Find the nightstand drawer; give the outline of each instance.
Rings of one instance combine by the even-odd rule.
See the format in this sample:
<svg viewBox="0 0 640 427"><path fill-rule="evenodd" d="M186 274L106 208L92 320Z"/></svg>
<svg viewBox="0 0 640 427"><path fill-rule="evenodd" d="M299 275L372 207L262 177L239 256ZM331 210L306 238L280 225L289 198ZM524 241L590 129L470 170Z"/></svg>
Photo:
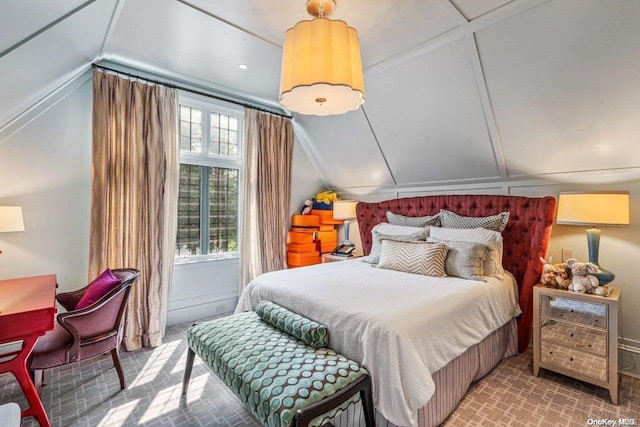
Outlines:
<svg viewBox="0 0 640 427"><path fill-rule="evenodd" d="M554 365L558 367L558 372L563 373L563 370L588 376L598 380L606 382L608 377L607 358L593 355L573 349L566 348L562 346L545 341L541 342L541 362Z"/></svg>
<svg viewBox="0 0 640 427"><path fill-rule="evenodd" d="M541 340L570 347L579 350L587 351L602 356L607 356L607 332L579 327L550 319L545 321L544 325L541 329Z"/></svg>
<svg viewBox="0 0 640 427"><path fill-rule="evenodd" d="M603 304L586 302L568 298L554 298L549 300L550 307L548 315L549 317L599 328L603 329L607 329L607 305Z"/></svg>

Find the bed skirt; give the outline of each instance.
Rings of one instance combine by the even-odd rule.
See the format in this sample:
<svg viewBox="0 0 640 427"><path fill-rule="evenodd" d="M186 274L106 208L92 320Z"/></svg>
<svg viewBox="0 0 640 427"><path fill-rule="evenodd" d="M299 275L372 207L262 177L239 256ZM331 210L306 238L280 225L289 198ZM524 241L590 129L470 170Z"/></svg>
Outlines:
<svg viewBox="0 0 640 427"><path fill-rule="evenodd" d="M516 355L518 351L518 338L517 321L515 318L506 324L450 362L432 376L436 386L436 390L430 401L418 411L418 427L434 427L439 425L451 414L463 397L471 384L486 375L504 358ZM349 408L332 422L337 427L356 427L365 426L360 403ZM378 412L376 416L376 427L397 427L388 421Z"/></svg>

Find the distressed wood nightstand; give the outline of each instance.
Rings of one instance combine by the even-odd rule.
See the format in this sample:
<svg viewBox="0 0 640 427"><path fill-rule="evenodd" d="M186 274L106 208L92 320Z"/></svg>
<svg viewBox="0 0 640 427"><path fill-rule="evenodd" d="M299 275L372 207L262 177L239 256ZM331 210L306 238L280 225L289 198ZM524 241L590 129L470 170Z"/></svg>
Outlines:
<svg viewBox="0 0 640 427"><path fill-rule="evenodd" d="M621 292L620 288L609 286L610 291L608 297L577 293L538 285L534 288L533 351L533 375L538 376L541 367L608 389L613 404L618 404L618 353L617 349L618 331L618 314Z"/></svg>

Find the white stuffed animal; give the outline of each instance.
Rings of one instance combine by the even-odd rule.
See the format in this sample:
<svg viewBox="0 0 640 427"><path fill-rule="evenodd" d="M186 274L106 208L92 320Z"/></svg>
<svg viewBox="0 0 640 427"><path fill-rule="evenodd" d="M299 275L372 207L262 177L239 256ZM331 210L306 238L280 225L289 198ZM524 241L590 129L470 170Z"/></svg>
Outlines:
<svg viewBox="0 0 640 427"><path fill-rule="evenodd" d="M586 263L580 262L572 258L566 261L567 266L571 269L572 277L573 277L568 289L570 291L582 293L592 293L598 295L604 295L604 290L599 285L599 281L597 277L592 274L598 271L598 269L596 265L592 263Z"/></svg>

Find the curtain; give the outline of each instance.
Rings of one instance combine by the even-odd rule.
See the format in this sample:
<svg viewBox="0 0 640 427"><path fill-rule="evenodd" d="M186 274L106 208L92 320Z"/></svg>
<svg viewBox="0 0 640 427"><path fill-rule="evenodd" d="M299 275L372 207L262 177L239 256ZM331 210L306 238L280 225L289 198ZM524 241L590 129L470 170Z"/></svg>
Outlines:
<svg viewBox="0 0 640 427"><path fill-rule="evenodd" d="M289 119L248 109L245 114L245 162L241 229L242 233L240 261L240 280L239 287L240 293L253 278L263 273L286 268L286 239L290 221L291 177L294 139L293 126Z"/></svg>
<svg viewBox="0 0 640 427"><path fill-rule="evenodd" d="M89 279L94 278L106 268L135 268L140 270L140 276L133 286L125 317L123 344L127 351L161 344L166 322L167 302L172 272L176 230L179 169L177 138L177 91L161 86L152 86L94 70L93 85L92 196L89 265Z"/></svg>

